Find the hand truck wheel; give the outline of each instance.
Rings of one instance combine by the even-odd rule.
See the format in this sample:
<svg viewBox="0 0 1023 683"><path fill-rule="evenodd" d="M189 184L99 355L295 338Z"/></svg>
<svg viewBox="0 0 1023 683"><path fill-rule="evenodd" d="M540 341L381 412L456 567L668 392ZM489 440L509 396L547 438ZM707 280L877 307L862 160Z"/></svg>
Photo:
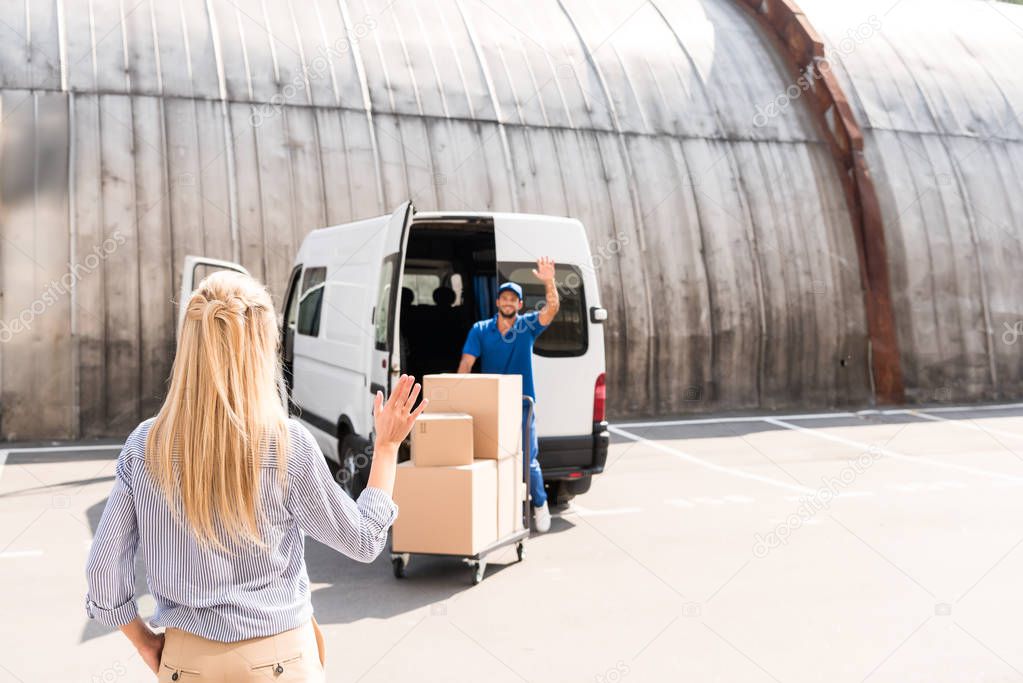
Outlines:
<svg viewBox="0 0 1023 683"><path fill-rule="evenodd" d="M485 574L486 564L483 560L473 562L471 565L473 571L472 580L472 585L478 585L483 579Z"/></svg>
<svg viewBox="0 0 1023 683"><path fill-rule="evenodd" d="M402 554L400 555L392 556L392 565L395 578L401 579L406 577L406 570L409 560L408 554Z"/></svg>

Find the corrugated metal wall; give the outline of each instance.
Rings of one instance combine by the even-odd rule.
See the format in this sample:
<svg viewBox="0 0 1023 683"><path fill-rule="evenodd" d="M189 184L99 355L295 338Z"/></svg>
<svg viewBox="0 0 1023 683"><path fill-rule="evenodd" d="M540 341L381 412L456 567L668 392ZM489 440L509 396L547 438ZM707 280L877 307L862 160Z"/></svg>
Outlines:
<svg viewBox="0 0 1023 683"><path fill-rule="evenodd" d="M893 8L891 1L871 0L840 6L826 0L800 0L804 10L835 52L835 69L864 131L867 157L877 186L886 228L893 297L908 399L923 401L962 401L1019 397L1023 388L1023 123L1023 7L1000 2L903 0ZM878 31L863 28L874 23Z"/></svg>
<svg viewBox="0 0 1023 683"><path fill-rule="evenodd" d="M731 0L682 0L627 3L535 0L510 6L469 0L312 0L302 3L175 0L67 1L0 4L0 217L2 435L9 438L122 433L158 407L173 352L174 294L183 255L193 253L239 260L281 296L296 247L309 229L388 211L409 196L422 209L487 209L573 215L587 225L607 308L609 395L614 415L778 406L861 404L870 400L866 335L856 253L843 194L831 159L809 114L799 103L759 126L755 115L793 83L783 61L747 14ZM930 347L900 329L907 368ZM892 212L892 168L878 166L877 180ZM949 219L944 234L970 241L970 223ZM928 273L916 257L892 270ZM988 188L1005 205L1016 200L1009 188ZM1005 61L981 49L976 61ZM910 250L893 247L893 258L908 260ZM930 386L930 377L916 373L917 386Z"/></svg>

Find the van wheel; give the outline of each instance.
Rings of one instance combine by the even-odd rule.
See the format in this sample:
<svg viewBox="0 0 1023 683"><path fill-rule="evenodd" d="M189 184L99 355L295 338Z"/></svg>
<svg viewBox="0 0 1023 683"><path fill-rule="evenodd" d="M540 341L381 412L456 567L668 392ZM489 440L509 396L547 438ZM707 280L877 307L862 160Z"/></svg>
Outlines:
<svg viewBox="0 0 1023 683"><path fill-rule="evenodd" d="M551 505L557 507L563 507L568 505L571 500L575 497L575 493L571 489L568 482L562 481L547 483L547 491L548 499Z"/></svg>
<svg viewBox="0 0 1023 683"><path fill-rule="evenodd" d="M371 460L370 442L354 434L344 436L339 446L340 462L335 478L343 489L355 500L364 489Z"/></svg>

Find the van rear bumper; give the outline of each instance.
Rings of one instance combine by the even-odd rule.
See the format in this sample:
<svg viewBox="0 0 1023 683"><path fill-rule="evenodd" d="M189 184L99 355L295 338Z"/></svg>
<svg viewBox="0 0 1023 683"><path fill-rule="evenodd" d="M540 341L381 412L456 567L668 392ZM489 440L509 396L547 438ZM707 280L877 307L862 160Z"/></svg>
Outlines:
<svg viewBox="0 0 1023 683"><path fill-rule="evenodd" d="M604 421L594 423L592 433L588 435L572 436L539 437L539 458L545 481L576 479L583 475L597 474L603 471L606 462L609 443L608 423Z"/></svg>

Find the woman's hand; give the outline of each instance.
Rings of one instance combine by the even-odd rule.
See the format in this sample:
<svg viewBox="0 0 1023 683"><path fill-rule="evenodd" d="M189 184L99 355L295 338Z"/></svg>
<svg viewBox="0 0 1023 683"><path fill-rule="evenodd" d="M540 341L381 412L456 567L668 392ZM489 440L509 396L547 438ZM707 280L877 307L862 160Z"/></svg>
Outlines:
<svg viewBox="0 0 1023 683"><path fill-rule="evenodd" d="M367 487L382 489L388 496L392 495L396 473L398 449L399 445L409 433L416 420L426 407L428 400L424 398L419 407L412 410L421 388L410 375L402 375L396 383L388 400L384 402L382 392L377 392L374 403L373 413L376 433L373 457Z"/></svg>
<svg viewBox="0 0 1023 683"><path fill-rule="evenodd" d="M155 674L159 675L159 670L165 639L164 633L154 633L152 639L147 639L147 641L138 645L137 649L143 661Z"/></svg>
<svg viewBox="0 0 1023 683"><path fill-rule="evenodd" d="M159 674L159 668L165 640L164 632L152 632L141 617L136 616L132 621L119 627L124 634L136 648L145 664L150 667L154 673Z"/></svg>
<svg viewBox="0 0 1023 683"><path fill-rule="evenodd" d="M413 425L428 403L425 397L414 411L413 408L421 390L421 385L414 382L414 377L402 374L385 403L382 392L377 392L374 403L373 413L374 417L377 448L396 448L410 432Z"/></svg>

